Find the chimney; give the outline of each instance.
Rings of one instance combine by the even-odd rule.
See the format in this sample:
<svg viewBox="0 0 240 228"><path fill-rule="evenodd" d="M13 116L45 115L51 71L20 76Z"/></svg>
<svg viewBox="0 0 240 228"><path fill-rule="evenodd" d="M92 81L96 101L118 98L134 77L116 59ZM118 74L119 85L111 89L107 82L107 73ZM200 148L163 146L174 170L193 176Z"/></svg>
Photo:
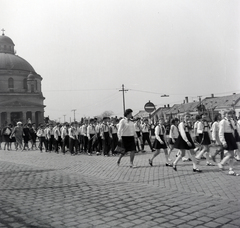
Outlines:
<svg viewBox="0 0 240 228"><path fill-rule="evenodd" d="M167 107L170 108L170 105L168 103Z"/></svg>
<svg viewBox="0 0 240 228"><path fill-rule="evenodd" d="M214 98L214 94L211 94L211 97Z"/></svg>
<svg viewBox="0 0 240 228"><path fill-rule="evenodd" d="M188 97L185 97L185 100L187 104L188 102Z"/></svg>
<svg viewBox="0 0 240 228"><path fill-rule="evenodd" d="M164 105L164 108L166 108L166 105Z"/></svg>
<svg viewBox="0 0 240 228"><path fill-rule="evenodd" d="M236 95L236 93L233 93L233 95Z"/></svg>

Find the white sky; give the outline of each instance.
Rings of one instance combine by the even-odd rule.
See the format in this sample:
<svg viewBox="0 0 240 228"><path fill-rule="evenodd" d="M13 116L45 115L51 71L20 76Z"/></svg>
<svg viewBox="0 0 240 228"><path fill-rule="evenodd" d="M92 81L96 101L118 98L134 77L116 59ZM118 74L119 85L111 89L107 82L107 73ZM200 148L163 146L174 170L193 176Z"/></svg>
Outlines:
<svg viewBox="0 0 240 228"><path fill-rule="evenodd" d="M115 115L122 116L123 109L121 88L123 83L128 90L125 94L126 108L132 108L135 115L139 110L143 110L144 104L150 100L158 107L168 104L182 103L185 96L189 96L189 101L198 100L198 96L221 96L240 92L240 1L234 0L90 0L0 0L0 28L6 29L5 34L13 40L17 54L29 62L38 74L43 77L42 86L42 91L45 98L45 116L63 121L63 115L66 115L66 120L73 117L73 109L76 109L76 119L98 115L107 110L113 111ZM161 98L162 94L168 94L169 98Z"/></svg>

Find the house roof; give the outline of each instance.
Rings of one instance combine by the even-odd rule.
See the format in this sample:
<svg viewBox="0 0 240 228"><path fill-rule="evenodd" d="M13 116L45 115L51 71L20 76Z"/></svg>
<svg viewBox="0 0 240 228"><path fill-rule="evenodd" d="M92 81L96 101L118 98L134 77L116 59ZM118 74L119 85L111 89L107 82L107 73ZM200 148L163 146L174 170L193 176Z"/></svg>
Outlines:
<svg viewBox="0 0 240 228"><path fill-rule="evenodd" d="M233 94L231 95L219 97L208 97L203 100L202 99L202 104L204 105L206 109L214 109L220 107L230 107L228 108L235 106L240 100L240 94Z"/></svg>
<svg viewBox="0 0 240 228"><path fill-rule="evenodd" d="M134 118L139 118L137 117L141 118L145 118L149 117L149 113L144 110L140 110L137 114L134 115Z"/></svg>

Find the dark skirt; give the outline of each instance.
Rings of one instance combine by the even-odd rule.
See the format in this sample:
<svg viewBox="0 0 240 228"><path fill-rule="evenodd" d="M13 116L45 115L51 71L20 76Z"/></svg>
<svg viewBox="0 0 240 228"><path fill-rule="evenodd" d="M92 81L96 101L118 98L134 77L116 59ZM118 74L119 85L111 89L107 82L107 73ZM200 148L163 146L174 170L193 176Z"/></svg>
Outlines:
<svg viewBox="0 0 240 228"><path fill-rule="evenodd" d="M11 138L10 141L11 142L16 142L16 140L15 136Z"/></svg>
<svg viewBox="0 0 240 228"><path fill-rule="evenodd" d="M169 138L168 141L169 144L174 145L175 144L172 139L173 138ZM176 143L177 138L174 138L174 139Z"/></svg>
<svg viewBox="0 0 240 228"><path fill-rule="evenodd" d="M136 151L136 147L135 140L134 136L122 136L122 144L126 152L131 151Z"/></svg>
<svg viewBox="0 0 240 228"><path fill-rule="evenodd" d="M137 136L138 138L142 136L141 135L140 131L136 131Z"/></svg>
<svg viewBox="0 0 240 228"><path fill-rule="evenodd" d="M199 134L199 143L203 145L210 145L211 143L210 138L208 132L203 132L203 134Z"/></svg>
<svg viewBox="0 0 240 228"><path fill-rule="evenodd" d="M195 136L196 143L200 144L201 142L199 135Z"/></svg>
<svg viewBox="0 0 240 228"><path fill-rule="evenodd" d="M234 134L236 142L240 142L240 137L237 130L235 128L234 133Z"/></svg>
<svg viewBox="0 0 240 228"><path fill-rule="evenodd" d="M234 150L238 149L236 141L232 133L224 133L224 137L227 144L227 147L223 149L228 150Z"/></svg>
<svg viewBox="0 0 240 228"><path fill-rule="evenodd" d="M161 144L157 139L156 137L153 145L153 147L156 149L166 149L167 147L166 143L164 139L163 135L159 135L159 136L164 143L165 144Z"/></svg>
<svg viewBox="0 0 240 228"><path fill-rule="evenodd" d="M10 142L10 135L3 135L4 139L5 142L8 143Z"/></svg>
<svg viewBox="0 0 240 228"><path fill-rule="evenodd" d="M195 146L191 137L189 133L190 132L185 132L186 134L186 136L188 140L191 144L191 146L188 145L185 140L184 141L182 137L180 133L179 136L177 140L174 145L174 146L176 149L180 149L184 150L183 149L187 150L194 149L195 147Z"/></svg>

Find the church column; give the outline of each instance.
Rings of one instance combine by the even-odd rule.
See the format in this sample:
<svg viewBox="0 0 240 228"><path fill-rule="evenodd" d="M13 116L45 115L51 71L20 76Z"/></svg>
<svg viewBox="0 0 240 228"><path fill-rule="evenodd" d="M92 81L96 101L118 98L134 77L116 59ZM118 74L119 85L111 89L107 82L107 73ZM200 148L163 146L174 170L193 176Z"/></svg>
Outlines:
<svg viewBox="0 0 240 228"><path fill-rule="evenodd" d="M10 112L6 112L6 116L7 124L10 124L11 122L11 117L10 119L11 113Z"/></svg>
<svg viewBox="0 0 240 228"><path fill-rule="evenodd" d="M36 112L32 112L32 121L31 119L32 123L35 123L36 120L35 115L36 117Z"/></svg>
<svg viewBox="0 0 240 228"><path fill-rule="evenodd" d="M27 121L26 116L26 111L23 111L22 114L22 119L24 125Z"/></svg>

